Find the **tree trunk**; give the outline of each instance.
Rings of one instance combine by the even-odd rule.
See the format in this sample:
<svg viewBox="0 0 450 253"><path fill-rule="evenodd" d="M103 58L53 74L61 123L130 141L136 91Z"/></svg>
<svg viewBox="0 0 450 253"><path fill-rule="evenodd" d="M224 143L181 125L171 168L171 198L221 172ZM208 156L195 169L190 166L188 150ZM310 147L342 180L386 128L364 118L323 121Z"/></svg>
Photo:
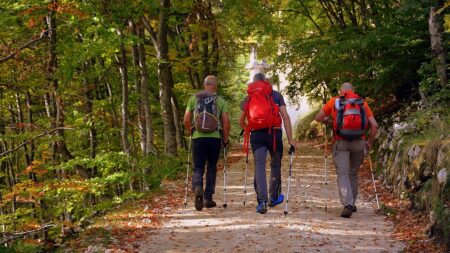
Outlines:
<svg viewBox="0 0 450 253"><path fill-rule="evenodd" d="M93 116L93 102L94 96L93 91L97 90L95 82L90 85L88 74L89 64L85 62L85 68L84 72L85 76L83 81L84 87L84 115L83 119L85 124L89 125L88 138L88 144L90 152L90 158L96 158L97 137L97 133L95 128L95 124ZM96 176L96 171L93 169L93 175Z"/></svg>
<svg viewBox="0 0 450 253"><path fill-rule="evenodd" d="M354 7L354 0L351 1L350 5L348 4L343 0L340 3L340 8L344 7L343 8L345 12L346 12L354 27L358 27L358 23L356 15L356 11Z"/></svg>
<svg viewBox="0 0 450 253"><path fill-rule="evenodd" d="M177 156L177 144L175 136L176 136L176 130L175 126L171 100L172 96L173 79L172 68L169 61L168 52L168 16L170 9L170 0L160 0L159 27L157 35L158 48L157 52L158 64L158 75L160 90L160 102L162 113L162 117L164 128L164 150L167 155L172 156Z"/></svg>
<svg viewBox="0 0 450 253"><path fill-rule="evenodd" d="M443 24L443 14L439 15L437 12L442 6L438 7L431 7L430 11L429 24L429 30L430 34L432 51L434 56L436 60L436 70L439 78L439 82L442 88L448 86L448 81L446 61L446 52L443 41L443 35L444 31Z"/></svg>
<svg viewBox="0 0 450 253"><path fill-rule="evenodd" d="M46 17L49 34L49 41L50 45L48 66L47 67L48 79L52 92L50 95L50 99L53 103L54 111L53 109L52 126L54 128L59 128L56 132L56 134L59 138L55 143L54 148L56 149L56 153L60 155L64 161L66 161L74 158L68 149L65 141L64 134L64 128L63 130L65 120L64 115L63 102L62 98L59 93L59 82L56 76L56 71L58 66L57 57L57 28L55 15L55 11L53 10L57 8L57 0L50 0L51 9ZM87 175L85 171L82 171L82 167L78 167L77 172L83 176ZM53 101L51 98L53 96Z"/></svg>
<svg viewBox="0 0 450 253"><path fill-rule="evenodd" d="M142 72L140 64L139 53L139 47L137 42L132 45L132 56L133 60L134 76L135 88L137 96L137 111L138 123L137 121L139 135L140 139L140 144L142 155L145 156L148 154L146 152L148 148L147 135L147 129L146 125L144 108L143 101L144 94L142 94ZM138 33L136 25L131 19L129 22L129 26L135 36L138 36Z"/></svg>
<svg viewBox="0 0 450 253"><path fill-rule="evenodd" d="M368 24L367 15L368 15L367 10L367 5L366 0L359 0L358 4L359 4L360 11L361 15L361 23L363 32L365 32L367 29Z"/></svg>
<svg viewBox="0 0 450 253"><path fill-rule="evenodd" d="M31 92L27 91L26 96L26 102L28 118L28 122L31 128L32 127L33 127L34 122L33 120L33 116L31 106L31 98L30 93ZM35 152L35 148L34 141L31 141L30 144L31 151L30 154L30 158L32 162L34 160Z"/></svg>
<svg viewBox="0 0 450 253"><path fill-rule="evenodd" d="M145 154L147 155L150 153L157 154L158 150L154 144L154 132L152 124L152 117L150 109L149 94L148 68L146 58L146 52L144 44L145 38L145 30L141 22L137 28L137 34L141 41L138 45L138 54L139 64L141 75L141 92L142 106L144 118L146 134L146 144Z"/></svg>
<svg viewBox="0 0 450 253"><path fill-rule="evenodd" d="M125 46L123 42L121 42L120 49L120 58L117 54L116 58L119 63L119 70L121 78L122 97L121 110L122 121L121 130L121 138L123 150L128 155L130 150L128 139L128 129L129 113L128 111L129 97L128 76L127 57ZM121 31L118 31L119 35L123 40L123 35Z"/></svg>
<svg viewBox="0 0 450 253"><path fill-rule="evenodd" d="M191 85L194 89L199 89L201 88L201 84L199 75L196 69L191 67L191 64L188 64L187 67L188 71L188 75ZM182 43L183 47L182 49L178 48L180 52L181 51L185 51L186 55L186 57L191 58L192 58L192 54L188 44L183 36L180 26L177 26L177 34Z"/></svg>
<svg viewBox="0 0 450 253"><path fill-rule="evenodd" d="M16 102L16 107L18 122L17 126L18 130L18 133L22 133L21 134L25 132L25 124L24 119L21 102L20 97L18 93L15 94ZM32 161L29 155L28 150L28 145L24 145L24 150L25 158L27 166L30 166ZM29 174L31 180L32 177L31 174Z"/></svg>
<svg viewBox="0 0 450 253"><path fill-rule="evenodd" d="M204 32L203 32L201 37L202 43L202 56L203 74L203 80L207 76L211 74L210 72L209 59L209 35L207 31L206 31Z"/></svg>
<svg viewBox="0 0 450 253"><path fill-rule="evenodd" d="M171 99L172 106L176 131L176 136L177 146L179 149L184 148L186 148L186 144L184 139L183 136L183 130L181 122L182 121L181 116L179 109L177 100L175 96L173 95Z"/></svg>

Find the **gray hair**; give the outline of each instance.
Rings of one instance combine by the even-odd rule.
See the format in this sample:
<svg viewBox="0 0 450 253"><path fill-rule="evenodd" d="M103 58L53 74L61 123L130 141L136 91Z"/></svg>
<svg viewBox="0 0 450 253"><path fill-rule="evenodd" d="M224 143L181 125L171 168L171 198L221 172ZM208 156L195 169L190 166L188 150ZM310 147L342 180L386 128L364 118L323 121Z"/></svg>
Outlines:
<svg viewBox="0 0 450 253"><path fill-rule="evenodd" d="M349 82L345 82L341 85L340 90L342 92L351 91L355 90L354 89L353 85Z"/></svg>
<svg viewBox="0 0 450 253"><path fill-rule="evenodd" d="M213 75L210 75L206 77L204 81L204 85L217 85L217 77Z"/></svg>
<svg viewBox="0 0 450 253"><path fill-rule="evenodd" d="M267 80L266 76L262 73L258 73L256 74L255 74L253 78L253 82L261 81L265 81Z"/></svg>

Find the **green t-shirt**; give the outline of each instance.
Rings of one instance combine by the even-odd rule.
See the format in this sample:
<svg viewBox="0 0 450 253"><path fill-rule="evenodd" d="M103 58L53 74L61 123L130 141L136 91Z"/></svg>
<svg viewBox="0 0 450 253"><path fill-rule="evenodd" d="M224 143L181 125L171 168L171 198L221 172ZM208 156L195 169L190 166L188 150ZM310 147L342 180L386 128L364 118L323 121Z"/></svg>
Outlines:
<svg viewBox="0 0 450 253"><path fill-rule="evenodd" d="M200 138L210 137L213 138L221 138L219 131L215 131L210 133L203 133L196 130L195 130L192 137L193 139ZM219 119L221 119L221 115L224 111L228 113L228 105L227 103L222 97L218 96L217 101L216 101L219 112ZM188 111L192 112L194 111L196 104L196 99L195 95L191 96L188 102L186 109L187 113Z"/></svg>

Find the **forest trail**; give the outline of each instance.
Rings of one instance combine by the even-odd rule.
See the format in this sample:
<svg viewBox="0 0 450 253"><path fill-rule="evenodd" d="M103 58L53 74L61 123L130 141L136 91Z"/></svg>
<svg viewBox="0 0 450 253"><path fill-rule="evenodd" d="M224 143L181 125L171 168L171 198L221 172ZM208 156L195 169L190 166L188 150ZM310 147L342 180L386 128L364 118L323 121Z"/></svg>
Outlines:
<svg viewBox="0 0 450 253"><path fill-rule="evenodd" d="M360 195L357 202L358 211L348 220L339 216L342 209L338 196L335 170L331 158L329 158L328 212L324 211L325 202L324 195L324 162L323 151L310 143L299 145L294 161L289 204L289 213L286 218L283 213L284 204L270 209L264 216L255 212L256 201L253 186L253 167L252 157L249 158L249 164L247 192L247 205L243 206L243 188L245 160L239 148L230 152L229 157L241 156L242 159L227 167L227 189L228 207L223 209L223 174L221 170L218 174L215 199L219 207L199 212L194 209L192 193L190 193L187 209L174 209L159 229L151 231L140 247L139 252L397 252L401 251L404 245L392 239L393 225L382 216L376 213L374 202L366 200ZM282 167L283 193L286 194L289 164L289 158L285 151Z"/></svg>

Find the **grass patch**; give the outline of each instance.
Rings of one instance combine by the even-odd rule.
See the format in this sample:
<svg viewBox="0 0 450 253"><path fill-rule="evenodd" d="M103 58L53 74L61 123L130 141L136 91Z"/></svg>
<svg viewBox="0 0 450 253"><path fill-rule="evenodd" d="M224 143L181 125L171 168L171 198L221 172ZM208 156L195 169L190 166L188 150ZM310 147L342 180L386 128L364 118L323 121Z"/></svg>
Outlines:
<svg viewBox="0 0 450 253"><path fill-rule="evenodd" d="M319 133L321 132L322 126L314 120L315 115L317 115L322 107L315 107L313 110L306 115L300 119L295 128L295 133L296 139L306 139L308 140L313 139L318 136Z"/></svg>
<svg viewBox="0 0 450 253"><path fill-rule="evenodd" d="M380 210L381 213L386 216L395 216L397 213L395 209L385 205L381 203Z"/></svg>

